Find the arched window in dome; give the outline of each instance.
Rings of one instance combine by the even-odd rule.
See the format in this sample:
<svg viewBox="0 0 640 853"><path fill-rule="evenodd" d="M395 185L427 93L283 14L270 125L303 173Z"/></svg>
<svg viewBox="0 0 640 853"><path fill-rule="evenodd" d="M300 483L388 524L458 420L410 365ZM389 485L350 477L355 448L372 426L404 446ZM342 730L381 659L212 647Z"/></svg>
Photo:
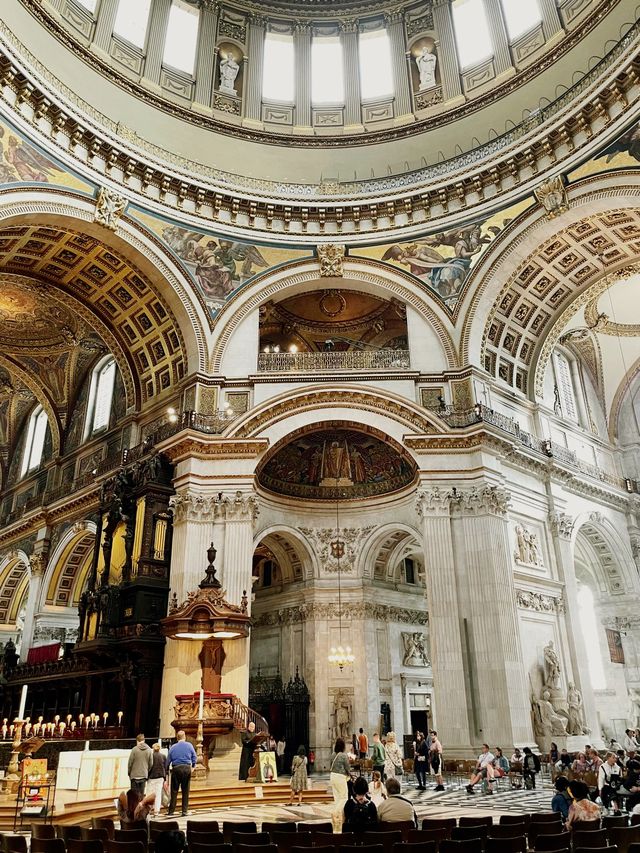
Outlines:
<svg viewBox="0 0 640 853"><path fill-rule="evenodd" d="M514 40L538 25L541 21L541 15L538 0L501 0L505 22L510 39Z"/></svg>
<svg viewBox="0 0 640 853"><path fill-rule="evenodd" d="M88 10L89 12L94 13L96 8L97 0L75 0L78 4Z"/></svg>
<svg viewBox="0 0 640 853"><path fill-rule="evenodd" d="M361 32L359 36L359 54L361 93L363 99L371 99L390 96L394 91L394 86L389 36L386 29L381 28L366 32Z"/></svg>
<svg viewBox="0 0 640 853"><path fill-rule="evenodd" d="M460 66L464 69L477 64L493 55L493 47L490 35L486 12L483 0L454 0L452 7L453 19Z"/></svg>
<svg viewBox="0 0 640 853"><path fill-rule="evenodd" d="M199 9L183 0L173 0L170 10L163 56L163 64L191 75L193 74L197 49L199 22Z"/></svg>
<svg viewBox="0 0 640 853"><path fill-rule="evenodd" d="M311 88L312 104L316 105L329 104L344 104L344 74L342 45L339 36L313 36L311 50Z"/></svg>
<svg viewBox="0 0 640 853"><path fill-rule="evenodd" d="M265 34L263 64L263 98L281 102L293 102L295 74L294 61L294 48L293 35L286 33L278 33L269 31Z"/></svg>
<svg viewBox="0 0 640 853"><path fill-rule="evenodd" d="M48 422L47 416L40 404L34 408L29 418L25 442L23 450L21 469L21 478L41 464Z"/></svg>
<svg viewBox="0 0 640 853"><path fill-rule="evenodd" d="M85 426L85 439L95 433L108 427L111 414L116 371L116 364L113 356L108 356L98 362L93 371L91 381Z"/></svg>
<svg viewBox="0 0 640 853"><path fill-rule="evenodd" d="M135 46L140 48L144 47L149 18L151 0L119 0L118 8L114 25L114 33L123 38Z"/></svg>

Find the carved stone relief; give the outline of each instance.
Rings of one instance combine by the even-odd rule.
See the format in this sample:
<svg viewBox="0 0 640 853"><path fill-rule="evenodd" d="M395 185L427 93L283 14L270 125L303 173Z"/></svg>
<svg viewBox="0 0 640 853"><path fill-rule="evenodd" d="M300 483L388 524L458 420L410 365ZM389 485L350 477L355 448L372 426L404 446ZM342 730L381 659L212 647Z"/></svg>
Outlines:
<svg viewBox="0 0 640 853"><path fill-rule="evenodd" d="M401 632L404 653L403 656L403 665L408 666L427 667L431 665L428 655L424 632Z"/></svg>
<svg viewBox="0 0 640 853"><path fill-rule="evenodd" d="M525 566L542 567L543 563L541 550L537 534L529 530L521 524L515 525L515 532L516 546L514 552L514 559L516 563Z"/></svg>

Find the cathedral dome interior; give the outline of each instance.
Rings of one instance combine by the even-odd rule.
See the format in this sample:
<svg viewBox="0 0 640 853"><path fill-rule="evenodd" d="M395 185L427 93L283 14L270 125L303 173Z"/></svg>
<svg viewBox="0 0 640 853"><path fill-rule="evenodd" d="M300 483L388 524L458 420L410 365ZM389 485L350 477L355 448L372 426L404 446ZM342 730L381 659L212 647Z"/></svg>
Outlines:
<svg viewBox="0 0 640 853"><path fill-rule="evenodd" d="M71 720L102 719L105 737L128 747L138 732L168 740L182 726L215 768L236 760L247 721L286 739L289 764L299 743L314 753L317 770L328 773L335 739L363 728L408 738L436 727L449 760L471 759L483 742L548 754L552 742L576 752L589 743L600 749L640 723L640 7L628 0L33 0L3 0L0 24L0 618L2 715L55 719L62 753L74 739ZM201 602L197 631L168 631L193 602ZM94 720L91 744L105 748Z"/></svg>

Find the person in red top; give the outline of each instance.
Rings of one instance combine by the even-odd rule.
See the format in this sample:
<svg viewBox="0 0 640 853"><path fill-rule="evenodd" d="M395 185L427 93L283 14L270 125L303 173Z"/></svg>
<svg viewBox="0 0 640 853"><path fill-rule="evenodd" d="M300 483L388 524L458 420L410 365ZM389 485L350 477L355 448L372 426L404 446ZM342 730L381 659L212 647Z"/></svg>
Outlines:
<svg viewBox="0 0 640 853"><path fill-rule="evenodd" d="M368 736L364 733L363 728L360 728L358 735L358 743L359 759L365 759L368 754Z"/></svg>

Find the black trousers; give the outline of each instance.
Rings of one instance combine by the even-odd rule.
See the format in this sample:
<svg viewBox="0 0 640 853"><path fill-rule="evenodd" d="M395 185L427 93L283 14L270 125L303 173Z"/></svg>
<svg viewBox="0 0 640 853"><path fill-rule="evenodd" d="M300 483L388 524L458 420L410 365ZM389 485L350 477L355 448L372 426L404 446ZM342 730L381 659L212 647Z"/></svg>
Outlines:
<svg viewBox="0 0 640 853"><path fill-rule="evenodd" d="M416 777L417 782L419 787L426 787L426 778L429 765L425 756L424 760L420 761L416 759L414 762L414 770Z"/></svg>
<svg viewBox="0 0 640 853"><path fill-rule="evenodd" d="M139 792L141 796L144 796L146 785L147 779L134 779L130 779L131 785L131 790Z"/></svg>
<svg viewBox="0 0 640 853"><path fill-rule="evenodd" d="M168 814L174 814L177 801L178 790L182 791L182 814L186 815L188 811L189 793L191 775L192 769L190 765L179 765L171 769L171 793Z"/></svg>

